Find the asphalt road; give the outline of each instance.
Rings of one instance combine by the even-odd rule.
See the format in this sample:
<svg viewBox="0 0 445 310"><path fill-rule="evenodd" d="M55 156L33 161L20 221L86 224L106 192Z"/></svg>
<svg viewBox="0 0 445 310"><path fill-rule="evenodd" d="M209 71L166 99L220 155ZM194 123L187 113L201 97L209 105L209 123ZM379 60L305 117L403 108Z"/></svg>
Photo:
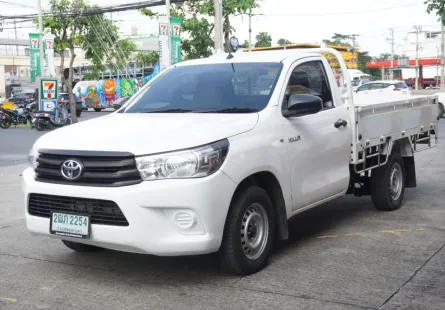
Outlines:
<svg viewBox="0 0 445 310"><path fill-rule="evenodd" d="M396 212L379 212L375 210L369 197L358 198L346 196L306 212L292 219L290 226L290 238L277 246L267 268L255 275L242 277L222 273L217 269L213 255L187 257L158 257L111 251L96 253L75 253L68 249L58 240L29 234L25 228L23 203L20 188L20 173L26 165L11 165L0 167L0 245L0 309L306 309L416 309L445 310L445 142L443 128L439 147L416 154L418 188L406 190L404 206ZM29 138L26 152L34 140Z"/></svg>
<svg viewBox="0 0 445 310"><path fill-rule="evenodd" d="M5 166L23 163L27 162L27 157L30 149L34 143L39 137L48 132L48 131L39 132L37 130L24 127L13 128L13 126L8 129L0 129L0 167ZM83 121L109 114L109 112L83 112L78 121Z"/></svg>

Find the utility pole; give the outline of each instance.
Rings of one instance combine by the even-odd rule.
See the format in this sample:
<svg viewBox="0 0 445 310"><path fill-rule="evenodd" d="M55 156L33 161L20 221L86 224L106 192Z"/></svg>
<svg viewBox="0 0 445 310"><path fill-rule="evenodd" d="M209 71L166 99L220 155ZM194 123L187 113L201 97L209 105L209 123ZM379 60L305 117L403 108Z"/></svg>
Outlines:
<svg viewBox="0 0 445 310"><path fill-rule="evenodd" d="M355 57L355 53L357 45L356 44L356 37L360 36L357 34L353 34L348 37L352 40L352 50L351 69L354 69L355 63L356 61ZM357 62L358 64L358 60L357 58Z"/></svg>
<svg viewBox="0 0 445 310"><path fill-rule="evenodd" d="M252 30L251 25L252 15L252 11L250 8L249 13L249 30L248 45L248 49L250 53L252 50L252 45L251 41L252 37Z"/></svg>
<svg viewBox="0 0 445 310"><path fill-rule="evenodd" d="M215 23L214 27L215 31L215 53L218 54L220 53L224 50L223 47L222 37L223 39L222 30L223 26L222 19L222 0L214 0L214 15Z"/></svg>
<svg viewBox="0 0 445 310"><path fill-rule="evenodd" d="M441 89L444 89L445 87L445 65L444 61L445 53L445 29L444 22L445 21L441 20L441 80L440 85Z"/></svg>
<svg viewBox="0 0 445 310"><path fill-rule="evenodd" d="M416 59L415 72L416 70L415 78L415 90L418 90L419 82L419 35L422 31L422 26L418 26L416 25L412 27L414 27L416 35Z"/></svg>
<svg viewBox="0 0 445 310"><path fill-rule="evenodd" d="M17 32L16 21L14 17L13 22L14 26L15 38L17 41ZM16 53L18 57L18 46L16 41Z"/></svg>
<svg viewBox="0 0 445 310"><path fill-rule="evenodd" d="M171 5L170 0L165 0L166 8L167 25L168 27L167 32L168 40L167 38L168 54L168 65L169 67L172 63L172 55L171 48L172 50L171 39L171 28L170 13Z"/></svg>
<svg viewBox="0 0 445 310"><path fill-rule="evenodd" d="M390 80L393 80L394 76L393 72L394 68L394 48L395 44L394 35L394 30L393 28L389 28L391 37L388 40L388 41L391 46L391 61L390 76Z"/></svg>
<svg viewBox="0 0 445 310"><path fill-rule="evenodd" d="M42 40L43 36L42 16L41 0L38 0L38 19L39 39L39 45L40 65L40 76L43 76L44 72L44 63L43 44Z"/></svg>

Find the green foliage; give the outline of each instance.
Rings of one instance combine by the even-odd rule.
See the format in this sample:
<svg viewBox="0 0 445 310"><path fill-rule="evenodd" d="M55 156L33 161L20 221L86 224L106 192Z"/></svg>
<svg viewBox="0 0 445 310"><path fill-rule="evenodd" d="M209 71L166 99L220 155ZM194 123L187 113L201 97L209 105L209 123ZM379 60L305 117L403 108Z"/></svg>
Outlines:
<svg viewBox="0 0 445 310"><path fill-rule="evenodd" d="M136 56L135 59L137 65L139 66L148 65L148 64L151 65L155 64L159 59L159 53L156 51L151 51L147 53L145 53L141 51L139 51Z"/></svg>
<svg viewBox="0 0 445 310"><path fill-rule="evenodd" d="M171 11L171 16L179 17L183 19L182 31L185 35L181 42L181 46L184 53L185 59L192 59L211 56L214 43L212 31L215 26L209 20L214 14L213 0L190 0L175 4ZM225 0L223 3L223 27L225 46L227 52L229 49L229 37L233 34L234 30L230 22L230 17L235 15L246 14L251 10L258 7L258 0ZM164 15L153 12L151 9L145 8L139 10L141 14L151 18L155 18Z"/></svg>
<svg viewBox="0 0 445 310"><path fill-rule="evenodd" d="M247 40L243 40L245 41L239 45L239 48L248 48L249 46L249 44Z"/></svg>
<svg viewBox="0 0 445 310"><path fill-rule="evenodd" d="M427 5L427 10L425 11L429 14L433 12L435 12L438 17L438 21L441 21L443 25L444 23L445 25L445 0L428 0L423 3Z"/></svg>
<svg viewBox="0 0 445 310"><path fill-rule="evenodd" d="M335 33L334 34L329 41L329 39L327 39L323 40L324 43L328 45L333 45L348 46L352 46L349 42L352 36Z"/></svg>
<svg viewBox="0 0 445 310"><path fill-rule="evenodd" d="M256 35L256 41L255 46L256 48L261 47L271 47L272 45L272 39L271 35L266 32L261 32Z"/></svg>
<svg viewBox="0 0 445 310"><path fill-rule="evenodd" d="M279 46L283 46L291 44L293 44L292 42L286 39L282 38L278 40L277 43Z"/></svg>

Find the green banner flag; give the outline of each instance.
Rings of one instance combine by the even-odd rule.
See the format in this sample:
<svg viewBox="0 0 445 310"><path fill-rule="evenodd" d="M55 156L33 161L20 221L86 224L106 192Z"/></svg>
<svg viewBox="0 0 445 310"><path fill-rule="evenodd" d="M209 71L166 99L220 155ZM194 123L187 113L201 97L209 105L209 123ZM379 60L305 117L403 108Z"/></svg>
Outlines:
<svg viewBox="0 0 445 310"><path fill-rule="evenodd" d="M35 33L31 33L29 34L30 56L30 62L31 78L31 82L35 82L36 78L36 76L41 76L40 55L40 45L41 43L39 34Z"/></svg>
<svg viewBox="0 0 445 310"><path fill-rule="evenodd" d="M170 19L171 23L171 63L172 65L180 62L181 60L181 51L180 40L182 19L180 18L173 17Z"/></svg>

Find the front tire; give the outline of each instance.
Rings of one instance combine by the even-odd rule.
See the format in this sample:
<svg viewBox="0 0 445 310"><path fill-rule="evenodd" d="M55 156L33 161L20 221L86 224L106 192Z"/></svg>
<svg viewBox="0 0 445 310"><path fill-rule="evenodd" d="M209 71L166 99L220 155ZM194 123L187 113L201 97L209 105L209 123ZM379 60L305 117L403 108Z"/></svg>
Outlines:
<svg viewBox="0 0 445 310"><path fill-rule="evenodd" d="M80 117L82 113L82 110L76 110L76 117Z"/></svg>
<svg viewBox="0 0 445 310"><path fill-rule="evenodd" d="M103 109L99 108L94 108L94 109L95 112L99 112Z"/></svg>
<svg viewBox="0 0 445 310"><path fill-rule="evenodd" d="M399 153L394 153L390 156L387 164L372 171L371 178L371 197L376 209L384 211L393 211L400 208L404 197L406 175L404 165L403 159Z"/></svg>
<svg viewBox="0 0 445 310"><path fill-rule="evenodd" d="M275 231L276 221L272 203L268 195L262 188L255 186L251 186L235 196L231 204L226 221L222 243L218 254L221 267L227 271L241 275L245 275L252 274L264 268L272 251L275 235Z"/></svg>
<svg viewBox="0 0 445 310"><path fill-rule="evenodd" d="M0 121L0 127L3 129L7 129L11 127L11 122L5 120L1 120L3 121Z"/></svg>
<svg viewBox="0 0 445 310"><path fill-rule="evenodd" d="M62 240L63 244L72 250L76 251L77 252L96 252L104 250L103 248L98 247L90 245L79 243L74 242L70 241Z"/></svg>

